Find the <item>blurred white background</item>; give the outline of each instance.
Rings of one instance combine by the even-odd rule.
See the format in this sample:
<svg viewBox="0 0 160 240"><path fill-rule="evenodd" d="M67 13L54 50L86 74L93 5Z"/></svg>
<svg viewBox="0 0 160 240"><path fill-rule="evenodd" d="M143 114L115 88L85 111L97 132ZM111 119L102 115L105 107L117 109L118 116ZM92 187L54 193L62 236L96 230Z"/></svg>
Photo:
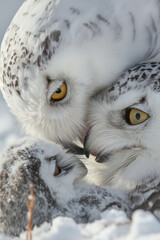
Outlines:
<svg viewBox="0 0 160 240"><path fill-rule="evenodd" d="M20 135L20 128L18 124L14 118L10 113L8 108L0 92L0 151L4 149L8 144L11 144L15 142L16 140ZM0 44L1 44L3 37L12 19L19 8L22 5L23 1L24 0L0 0Z"/></svg>
<svg viewBox="0 0 160 240"><path fill-rule="evenodd" d="M23 1L24 0L0 0L0 43L2 40L3 36L11 21L13 17L21 5L22 5Z"/></svg>

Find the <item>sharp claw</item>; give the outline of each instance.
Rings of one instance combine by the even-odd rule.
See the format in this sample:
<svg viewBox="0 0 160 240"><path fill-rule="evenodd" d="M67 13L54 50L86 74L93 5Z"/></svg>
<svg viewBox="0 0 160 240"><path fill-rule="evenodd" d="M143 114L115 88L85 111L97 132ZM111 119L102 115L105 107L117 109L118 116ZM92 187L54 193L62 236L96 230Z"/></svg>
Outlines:
<svg viewBox="0 0 160 240"><path fill-rule="evenodd" d="M110 153L106 154L96 157L95 161L99 163L103 163L109 160L110 154L108 154Z"/></svg>

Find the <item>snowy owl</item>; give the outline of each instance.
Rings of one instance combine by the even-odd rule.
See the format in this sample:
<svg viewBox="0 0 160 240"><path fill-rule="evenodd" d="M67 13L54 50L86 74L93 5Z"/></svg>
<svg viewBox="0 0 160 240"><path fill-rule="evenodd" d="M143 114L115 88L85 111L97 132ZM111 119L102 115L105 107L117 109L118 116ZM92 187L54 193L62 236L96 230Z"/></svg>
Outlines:
<svg viewBox="0 0 160 240"><path fill-rule="evenodd" d="M125 72L119 80L113 85L97 94L91 101L90 116L90 128L85 139L85 146L86 156L91 153L97 157L95 160L102 163L101 169L94 171L94 178L102 185L110 185L115 187L133 189L142 182L149 178L159 179L160 173L160 149L159 145L160 139L160 113L159 109L160 105L160 62L153 62L139 65Z"/></svg>
<svg viewBox="0 0 160 240"><path fill-rule="evenodd" d="M88 117L88 105L90 97L96 92L114 82L122 72L132 66L145 60L154 58L159 59L160 41L160 1L158 0L88 0L26 0L14 18L6 33L1 47L0 70L1 74L0 79L1 90L11 110L16 116L28 133L43 138L57 142L75 141L78 139L82 139L86 131L86 121Z"/></svg>
<svg viewBox="0 0 160 240"><path fill-rule="evenodd" d="M63 148L56 144L39 140L29 138L25 138L18 143L10 147L3 152L0 157L0 232L12 235L18 235L27 228L27 206L24 198L24 194L29 194L29 185L32 183L34 187L35 199L36 199L33 220L33 226L37 225L38 226L45 222L52 222L52 219L58 216L65 216L73 218L76 222L81 223L91 222L101 217L101 212L112 207L117 209L121 209L130 214L130 209L125 202L125 198L121 197L113 190L93 185L87 185L82 179L87 174L87 170L85 166L75 155L67 153Z"/></svg>

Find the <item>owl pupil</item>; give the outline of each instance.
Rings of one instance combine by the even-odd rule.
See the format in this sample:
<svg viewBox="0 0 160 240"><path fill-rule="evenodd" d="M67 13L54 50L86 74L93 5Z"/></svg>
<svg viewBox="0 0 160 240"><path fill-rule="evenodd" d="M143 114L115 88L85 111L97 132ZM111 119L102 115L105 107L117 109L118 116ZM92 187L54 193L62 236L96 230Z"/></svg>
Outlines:
<svg viewBox="0 0 160 240"><path fill-rule="evenodd" d="M136 113L136 116L135 116L138 121L140 118L140 114L138 113Z"/></svg>
<svg viewBox="0 0 160 240"><path fill-rule="evenodd" d="M56 92L57 94L61 93L61 89L59 87Z"/></svg>

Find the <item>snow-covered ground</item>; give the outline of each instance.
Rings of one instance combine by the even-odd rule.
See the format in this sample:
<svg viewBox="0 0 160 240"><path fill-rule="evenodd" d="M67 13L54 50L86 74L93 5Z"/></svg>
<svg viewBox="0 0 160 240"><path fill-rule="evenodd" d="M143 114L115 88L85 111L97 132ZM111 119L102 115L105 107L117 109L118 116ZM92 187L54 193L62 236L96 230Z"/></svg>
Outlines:
<svg viewBox="0 0 160 240"><path fill-rule="evenodd" d="M123 212L115 210L110 210L103 213L102 219L89 224L77 224L70 218L58 217L52 221L52 225L45 223L39 228L35 228L32 233L33 240L89 240L87 239L94 240L160 240L160 223L156 219L151 213L142 211L140 210L136 211L133 215L132 221L128 220ZM26 240L26 231L20 235L20 238L9 237L0 235L0 240Z"/></svg>
<svg viewBox="0 0 160 240"><path fill-rule="evenodd" d="M151 213L145 212L140 210L135 212L133 215L132 221L129 221L123 212L114 210L110 210L102 213L102 219L89 224L77 224L71 219L67 218L59 217L53 220L52 226L46 223L39 228L34 228L33 233L33 240L81 240L85 239L98 240L113 240L117 239L122 240L160 240L160 223L156 219ZM1 94L0 95L0 115L1 113L0 122L0 152L8 145L16 141L16 139L20 137L19 125L9 112L8 108L5 103ZM0 42L7 26L11 20L15 12L22 3L22 1L18 0L1 0L0 5L0 20L1 24L0 33ZM21 233L20 238L8 237L0 234L0 240L22 240L26 239L26 233Z"/></svg>

